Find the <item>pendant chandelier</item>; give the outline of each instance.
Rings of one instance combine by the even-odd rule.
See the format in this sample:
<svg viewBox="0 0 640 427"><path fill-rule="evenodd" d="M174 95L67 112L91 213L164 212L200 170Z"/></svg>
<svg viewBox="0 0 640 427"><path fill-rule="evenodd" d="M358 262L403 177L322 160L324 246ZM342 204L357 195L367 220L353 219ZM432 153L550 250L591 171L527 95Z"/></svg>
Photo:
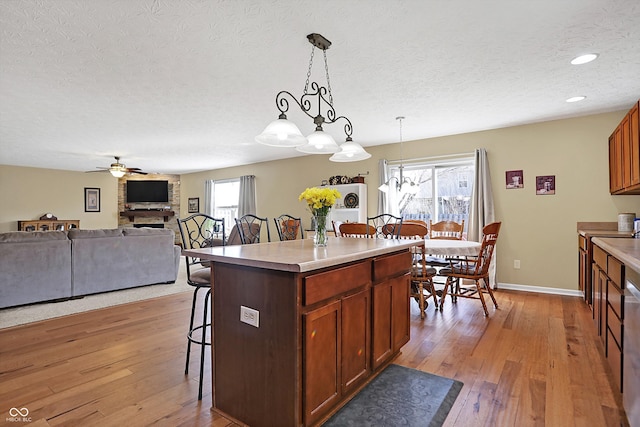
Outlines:
<svg viewBox="0 0 640 427"><path fill-rule="evenodd" d="M278 119L268 125L262 133L255 138L257 142L266 145L280 147L295 147L297 151L309 154L333 154L329 160L336 162L349 162L367 159L371 157L360 145L352 140L352 124L346 116L338 116L334 108L329 76L326 51L332 43L319 34L313 33L307 36L308 41L312 44L312 48L308 71L303 93L299 100L288 91L280 91L276 97L276 105L280 113ZM290 104L288 98L295 102L303 113L313 120L315 127L315 131L306 137L302 135L298 127L292 122L288 120L286 115ZM326 87L310 81L314 55L316 48L323 50L326 75ZM340 145L328 134L324 132L323 125L334 123L342 119L346 122L343 127L346 137L345 142Z"/></svg>
<svg viewBox="0 0 640 427"><path fill-rule="evenodd" d="M399 172L399 178L394 176L388 179L385 183L378 187L379 190L385 193L389 191L392 185L395 185L395 190L401 195L409 194L414 196L419 190L419 186L408 177L403 177L403 146L402 121L406 118L403 116L399 116L395 118L399 123L399 129L401 153Z"/></svg>

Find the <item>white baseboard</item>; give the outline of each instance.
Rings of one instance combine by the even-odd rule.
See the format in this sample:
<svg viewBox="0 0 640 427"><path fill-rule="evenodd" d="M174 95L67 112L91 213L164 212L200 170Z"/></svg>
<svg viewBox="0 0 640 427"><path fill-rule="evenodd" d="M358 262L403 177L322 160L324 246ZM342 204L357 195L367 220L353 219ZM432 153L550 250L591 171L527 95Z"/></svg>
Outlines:
<svg viewBox="0 0 640 427"><path fill-rule="evenodd" d="M504 283L498 283L497 289L531 292L537 293L552 294L567 296L583 297L583 293L579 290L575 290L556 288L525 285Z"/></svg>

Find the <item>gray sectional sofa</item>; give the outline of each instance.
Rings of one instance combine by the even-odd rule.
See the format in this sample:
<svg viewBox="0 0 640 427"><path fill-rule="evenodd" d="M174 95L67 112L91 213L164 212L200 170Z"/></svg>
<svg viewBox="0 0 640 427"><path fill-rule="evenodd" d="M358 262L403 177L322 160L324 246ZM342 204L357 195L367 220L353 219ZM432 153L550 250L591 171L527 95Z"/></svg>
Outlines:
<svg viewBox="0 0 640 427"><path fill-rule="evenodd" d="M176 282L181 252L180 247L174 244L175 236L173 230L150 228L128 228L92 230L74 229L68 231L28 232L16 232L0 233L0 308L74 297L152 284Z"/></svg>

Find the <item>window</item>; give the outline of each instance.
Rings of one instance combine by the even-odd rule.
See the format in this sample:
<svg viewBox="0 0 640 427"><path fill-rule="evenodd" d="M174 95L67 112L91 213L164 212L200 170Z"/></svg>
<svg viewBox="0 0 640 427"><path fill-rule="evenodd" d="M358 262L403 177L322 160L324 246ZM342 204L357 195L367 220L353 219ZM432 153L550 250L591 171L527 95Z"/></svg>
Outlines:
<svg viewBox="0 0 640 427"><path fill-rule="evenodd" d="M235 219L238 215L239 195L240 179L229 179L227 180L215 181L213 188L213 218L224 218L225 222L226 232L228 234L235 223Z"/></svg>
<svg viewBox="0 0 640 427"><path fill-rule="evenodd" d="M409 178L420 187L416 194L407 193L399 195L399 213L405 219L419 219L427 222L431 220L435 222L443 220L450 220L458 222L465 219L465 233L468 225L471 196L474 179L474 162L472 156L449 161L431 161L415 162L403 165L403 179ZM391 164L389 170L389 176L394 176L399 179L400 171L400 164Z"/></svg>

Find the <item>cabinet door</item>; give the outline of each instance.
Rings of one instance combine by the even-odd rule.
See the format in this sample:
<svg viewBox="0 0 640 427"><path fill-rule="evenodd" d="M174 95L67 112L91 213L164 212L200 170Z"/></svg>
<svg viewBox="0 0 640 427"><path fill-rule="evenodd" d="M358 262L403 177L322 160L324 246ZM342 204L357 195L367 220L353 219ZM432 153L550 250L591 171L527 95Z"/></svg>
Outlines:
<svg viewBox="0 0 640 427"><path fill-rule="evenodd" d="M629 123L629 114L621 122L619 127L620 131L619 133L622 161L621 159L622 173L622 177L621 188L627 188L631 186L631 179L632 173L631 168L632 162L630 134Z"/></svg>
<svg viewBox="0 0 640 427"><path fill-rule="evenodd" d="M398 350L409 341L410 335L410 275L408 272L406 275L392 279L392 320L393 342L393 352Z"/></svg>
<svg viewBox="0 0 640 427"><path fill-rule="evenodd" d="M341 395L341 375L340 350L341 340L340 332L341 326L341 301L337 301L303 315L304 342L303 346L305 364L304 369L304 413L305 425L311 424L338 401Z"/></svg>
<svg viewBox="0 0 640 427"><path fill-rule="evenodd" d="M631 181L631 185L640 185L640 106L640 101L631 110L629 114L629 135L630 157Z"/></svg>
<svg viewBox="0 0 640 427"><path fill-rule="evenodd" d="M342 336L342 393L345 394L360 383L360 381L368 376L369 372L369 351L370 309L370 288L353 295L343 298L341 308L342 326L341 330Z"/></svg>
<svg viewBox="0 0 640 427"><path fill-rule="evenodd" d="M609 160L610 182L610 192L614 193L622 189L622 176L623 172L622 161L622 133L621 128L619 125L609 139Z"/></svg>
<svg viewBox="0 0 640 427"><path fill-rule="evenodd" d="M373 325L372 366L374 370L383 364L398 350L409 341L409 317L410 273L387 280L373 287L373 302L372 318Z"/></svg>
<svg viewBox="0 0 640 427"><path fill-rule="evenodd" d="M372 303L373 307L372 312L372 368L375 370L387 360L391 355L393 350L392 333L392 316L391 312L392 302L392 282L388 280L372 287Z"/></svg>

